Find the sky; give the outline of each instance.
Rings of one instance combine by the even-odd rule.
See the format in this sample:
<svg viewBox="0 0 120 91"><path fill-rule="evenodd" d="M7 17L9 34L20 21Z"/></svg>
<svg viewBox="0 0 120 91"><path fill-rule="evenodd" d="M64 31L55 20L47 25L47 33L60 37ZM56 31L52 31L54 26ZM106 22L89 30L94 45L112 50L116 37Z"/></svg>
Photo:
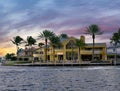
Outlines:
<svg viewBox="0 0 120 91"><path fill-rule="evenodd" d="M97 24L104 33L101 35L97 35L96 38L95 42L100 43L107 43L107 45L109 45L110 39L113 33L117 31L120 26L120 0L0 0L0 56L2 56L6 54L7 53L11 53L16 51L16 46L9 40L14 39L12 38L16 36L20 36L24 39L28 38L26 37L28 36L32 36L36 39L43 30L50 30L54 32L58 35L62 33L68 34L69 36L73 36L77 38L78 38L82 35L84 35L85 35L86 38L86 42L88 43L92 43L92 39L90 35L86 35L84 33L84 31L89 25L93 24Z"/></svg>

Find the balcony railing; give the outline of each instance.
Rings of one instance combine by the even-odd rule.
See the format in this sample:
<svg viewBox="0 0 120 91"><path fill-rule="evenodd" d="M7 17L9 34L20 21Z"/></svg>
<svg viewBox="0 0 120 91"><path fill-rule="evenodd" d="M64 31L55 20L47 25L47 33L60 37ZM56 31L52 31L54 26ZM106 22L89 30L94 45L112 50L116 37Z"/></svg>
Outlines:
<svg viewBox="0 0 120 91"><path fill-rule="evenodd" d="M93 50L81 50L81 53L84 54L92 54ZM102 52L102 50L94 50L94 53L97 54L101 54Z"/></svg>

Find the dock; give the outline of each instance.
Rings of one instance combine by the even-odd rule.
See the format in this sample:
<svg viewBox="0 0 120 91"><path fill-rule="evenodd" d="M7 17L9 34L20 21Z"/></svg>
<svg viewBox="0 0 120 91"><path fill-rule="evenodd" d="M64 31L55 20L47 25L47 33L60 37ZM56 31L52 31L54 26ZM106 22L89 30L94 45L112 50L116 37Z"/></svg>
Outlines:
<svg viewBox="0 0 120 91"><path fill-rule="evenodd" d="M53 64L55 63L29 63L25 64L14 64L14 66L109 66L113 64L107 63L94 63L84 64L72 63L73 64L67 63L63 64L59 63Z"/></svg>

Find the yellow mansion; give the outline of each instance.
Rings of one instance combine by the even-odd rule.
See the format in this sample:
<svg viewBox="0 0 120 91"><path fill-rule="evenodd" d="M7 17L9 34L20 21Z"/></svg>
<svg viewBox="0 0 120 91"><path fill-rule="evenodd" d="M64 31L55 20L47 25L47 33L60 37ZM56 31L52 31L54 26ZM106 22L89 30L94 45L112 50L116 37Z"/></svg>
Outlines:
<svg viewBox="0 0 120 91"><path fill-rule="evenodd" d="M79 62L78 51L79 51L78 47L75 46L76 38L72 37L71 37L64 39L64 38L59 41L61 41L61 45L60 45L56 47L55 46L54 52L54 56L53 54L53 50L52 46L49 45L47 49L47 61L50 62L54 62L61 63L63 62L68 63L70 62L75 63L84 62L88 62L92 61L92 50L93 48L92 43L88 43L83 47L85 48L81 48L80 51L81 58L79 59L81 59ZM106 43L95 43L94 52L94 58L97 60L107 60L107 50ZM45 62L45 53L44 48L46 47L41 47L43 48L39 48L35 50L33 54L34 60L39 60L43 62ZM85 37L83 36L79 37L85 42Z"/></svg>

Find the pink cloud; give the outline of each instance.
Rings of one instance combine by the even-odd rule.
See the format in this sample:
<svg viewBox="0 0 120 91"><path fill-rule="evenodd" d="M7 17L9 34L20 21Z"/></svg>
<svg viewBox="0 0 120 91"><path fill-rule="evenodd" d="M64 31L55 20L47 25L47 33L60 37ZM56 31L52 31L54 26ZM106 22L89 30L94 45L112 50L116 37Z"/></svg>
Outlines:
<svg viewBox="0 0 120 91"><path fill-rule="evenodd" d="M69 35L74 36L75 36L79 35L84 34L84 28L75 28L71 29L66 29L59 32L64 33Z"/></svg>
<svg viewBox="0 0 120 91"><path fill-rule="evenodd" d="M119 21L120 23L119 17L111 16L106 16L108 17L104 17L97 19L99 20L96 20L101 29L102 30L106 32L110 32L109 33L111 32L112 33L116 31L117 31L120 26Z"/></svg>
<svg viewBox="0 0 120 91"><path fill-rule="evenodd" d="M109 25L100 25L101 30L105 31L106 32L113 32L113 30L117 30L117 28Z"/></svg>

